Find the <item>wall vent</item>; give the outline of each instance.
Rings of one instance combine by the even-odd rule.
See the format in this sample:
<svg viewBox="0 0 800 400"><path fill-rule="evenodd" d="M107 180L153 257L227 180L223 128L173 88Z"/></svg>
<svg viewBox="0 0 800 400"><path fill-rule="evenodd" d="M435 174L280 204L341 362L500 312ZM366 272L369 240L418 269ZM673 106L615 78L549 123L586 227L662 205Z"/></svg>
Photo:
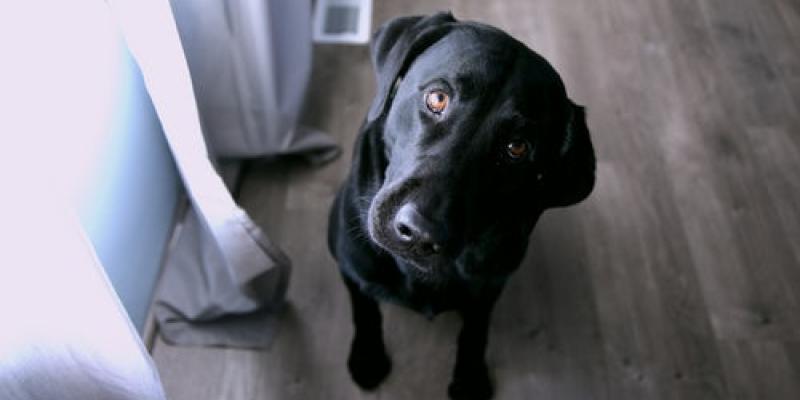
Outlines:
<svg viewBox="0 0 800 400"><path fill-rule="evenodd" d="M372 16L372 0L316 0L313 24L313 33L314 41L320 43L333 43L366 44L370 37L370 24Z"/></svg>

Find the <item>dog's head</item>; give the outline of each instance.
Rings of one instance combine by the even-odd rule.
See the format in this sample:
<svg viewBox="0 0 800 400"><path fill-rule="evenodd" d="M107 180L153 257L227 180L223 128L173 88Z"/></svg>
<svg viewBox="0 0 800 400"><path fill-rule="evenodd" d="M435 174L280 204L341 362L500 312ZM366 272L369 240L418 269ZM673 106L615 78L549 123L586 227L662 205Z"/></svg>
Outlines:
<svg viewBox="0 0 800 400"><path fill-rule="evenodd" d="M595 159L582 108L569 100L560 77L546 60L500 30L482 24L456 21L448 12L425 17L402 17L387 22L374 36L371 48L377 79L377 93L366 120L382 132L387 164L383 180L370 204L366 223L371 238L381 247L403 260L410 272L426 277L459 276L463 278L505 276L517 266L525 252L528 235L543 209L574 204L588 196L594 185Z"/></svg>

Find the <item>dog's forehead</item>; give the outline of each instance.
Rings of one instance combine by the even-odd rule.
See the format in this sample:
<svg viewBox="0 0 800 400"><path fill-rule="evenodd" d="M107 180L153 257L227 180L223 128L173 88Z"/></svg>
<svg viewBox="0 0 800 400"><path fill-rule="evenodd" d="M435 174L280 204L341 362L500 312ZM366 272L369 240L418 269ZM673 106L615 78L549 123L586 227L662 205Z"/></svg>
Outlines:
<svg viewBox="0 0 800 400"><path fill-rule="evenodd" d="M423 52L411 65L406 77L417 86L423 85L437 78L445 79L459 90L461 95L493 93L509 98L508 106L528 108L534 103L543 103L565 94L560 78L550 64L542 57L503 32L489 27L468 25L460 29L455 29Z"/></svg>
<svg viewBox="0 0 800 400"><path fill-rule="evenodd" d="M455 29L420 54L413 63L409 71L409 75L423 79L429 76L440 76L447 77L454 81L459 80L476 84L483 83L487 84L500 78L503 72L513 64L518 48L517 42L506 36L486 33L472 29Z"/></svg>

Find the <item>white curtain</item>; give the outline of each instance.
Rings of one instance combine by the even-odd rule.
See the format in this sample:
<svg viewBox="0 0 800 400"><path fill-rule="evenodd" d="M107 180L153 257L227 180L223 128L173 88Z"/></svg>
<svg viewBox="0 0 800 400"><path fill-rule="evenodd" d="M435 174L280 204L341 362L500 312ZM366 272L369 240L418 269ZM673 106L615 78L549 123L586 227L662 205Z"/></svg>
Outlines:
<svg viewBox="0 0 800 400"><path fill-rule="evenodd" d="M74 400L97 399L122 400L165 400L163 389L153 364L95 255L89 241L84 235L76 215L72 215L65 205L20 198L3 204L0 238L11 245L0 252L0 316L4 322L0 335L0 400Z"/></svg>
<svg viewBox="0 0 800 400"><path fill-rule="evenodd" d="M290 264L288 259L235 203L212 163L219 158L266 157L281 154L303 152L319 162L338 155L338 149L325 134L298 127L297 121L309 77L311 49L309 1L267 0L218 1L173 0L174 19L166 2L110 1L117 12L130 48L138 62L191 201L191 208L184 219L164 270L154 309L162 337L169 342L179 344L248 347L263 347L269 344L288 283Z"/></svg>
<svg viewBox="0 0 800 400"><path fill-rule="evenodd" d="M295 128L301 98L294 92L308 77L282 78L282 72L294 68L307 75L309 58L300 64L273 62L271 77L253 78L266 70L251 67L275 58L277 37L292 38L264 15L238 14L252 26L262 26L249 34L271 33L270 43L252 47L271 49L257 54L239 49L218 58L221 63L233 61L227 78L239 81L237 111L223 110L218 115L229 116L230 125L218 123L228 117L203 118L211 144L225 150L218 153L206 147L197 104L206 112L216 101L196 98L175 21L167 0L90 0L79 2L14 2L9 9L0 6L0 46L9 57L0 76L2 108L11 119L0 118L0 148L6 150L0 160L0 182L7 189L0 198L0 240L7 245L0 254L0 317L5 322L0 332L0 399L114 399L161 400L165 397L157 372L70 209L80 173L81 131L97 129L105 115L75 115L68 102L85 102L98 97L89 92L112 87L90 87L85 79L72 80L85 65L73 61L88 55L75 52L75 41L109 39L84 26L88 23L108 24L110 10L140 68L193 206L177 244L187 251L174 252L164 275L175 283L158 299L157 312L167 338L182 343L258 346L267 344L275 308L282 303L289 274L289 261L234 202L213 165L211 153L231 157L272 155L301 151L313 151L320 160L337 153L329 140L319 133ZM285 0L275 6L308 11L308 3ZM248 141L246 146L223 146L226 136ZM310 41L289 50L308 55ZM224 96L226 84L210 92ZM194 82L197 87L210 80L207 76ZM272 10L271 3L260 3L263 11ZM228 6L257 3L224 3Z"/></svg>
<svg viewBox="0 0 800 400"><path fill-rule="evenodd" d="M113 69L119 62L117 35L107 4L101 0L0 2L0 44L5 58L0 76L0 150L0 184L4 185L0 199L0 310L0 400L73 400L96 399L123 400L164 400L165 396L156 369L83 232L75 210L91 151L107 125L113 105L107 102L119 88Z"/></svg>

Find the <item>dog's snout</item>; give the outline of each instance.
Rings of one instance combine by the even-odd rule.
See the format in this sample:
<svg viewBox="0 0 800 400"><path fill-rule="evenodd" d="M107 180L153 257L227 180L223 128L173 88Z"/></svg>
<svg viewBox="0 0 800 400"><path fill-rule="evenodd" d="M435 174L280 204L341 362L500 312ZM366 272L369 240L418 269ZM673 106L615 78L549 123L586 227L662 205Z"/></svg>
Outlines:
<svg viewBox="0 0 800 400"><path fill-rule="evenodd" d="M421 214L413 203L405 203L397 212L393 225L395 233L400 242L412 249L418 256L429 256L442 251L442 246L445 240L445 230Z"/></svg>

